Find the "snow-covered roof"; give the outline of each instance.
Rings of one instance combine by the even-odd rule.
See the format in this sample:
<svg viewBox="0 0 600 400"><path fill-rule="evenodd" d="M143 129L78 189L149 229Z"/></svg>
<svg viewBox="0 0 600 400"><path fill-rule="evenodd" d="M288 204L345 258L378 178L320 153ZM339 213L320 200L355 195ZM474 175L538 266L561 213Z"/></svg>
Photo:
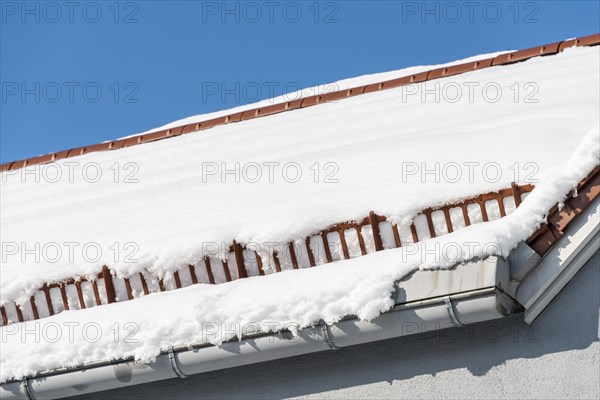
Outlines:
<svg viewBox="0 0 600 400"><path fill-rule="evenodd" d="M205 257L229 257L228 262L239 267L239 253L228 254L231 244L256 245L262 257L264 275L216 285L199 284L116 304L63 312L43 320L47 323L101 323L98 341L80 340L73 344L66 335L55 341L30 342L12 338L2 346L0 382L50 369L126 357L149 361L167 347L203 342L218 344L239 334L235 326L252 323L297 329L323 321L331 324L349 315L371 320L395 305L390 296L397 281L416 270L447 268L490 255L490 243L496 255L506 257L518 243L531 237L553 207L599 164L600 47L571 47L557 54L375 92L307 108L217 126L205 131L106 152L97 152L2 173L1 231L4 252L1 267L0 306L16 302L24 307L42 286L76 277L96 277L105 265L120 278L132 278L141 272L173 288L182 277L174 272L205 265ZM386 246L386 251L373 251L374 243L365 243L369 254L346 257L338 250L339 262L287 271L278 275L273 251L285 253L284 247L344 221L360 221L372 211L398 227L403 246ZM487 222L464 224L452 232L445 221L432 221L434 232L444 233L415 244L410 230L420 223L414 219L419 212L509 187L513 183L536 185L519 207L504 213L491 211ZM115 341L110 322L137 327L135 342ZM384 79L399 77L459 63L388 72ZM337 84L342 88L373 83L373 76ZM207 340L207 322L228 328ZM194 117L173 124L194 124L216 115ZM453 247L453 257L440 259L437 249ZM38 246L41 250L43 262L26 252ZM77 303L78 291L57 293ZM6 333L16 325L32 326L33 321L1 327ZM208 284L209 277L198 272L197 281ZM94 255L81 251L84 246L100 252ZM346 246L361 247L356 240Z"/></svg>

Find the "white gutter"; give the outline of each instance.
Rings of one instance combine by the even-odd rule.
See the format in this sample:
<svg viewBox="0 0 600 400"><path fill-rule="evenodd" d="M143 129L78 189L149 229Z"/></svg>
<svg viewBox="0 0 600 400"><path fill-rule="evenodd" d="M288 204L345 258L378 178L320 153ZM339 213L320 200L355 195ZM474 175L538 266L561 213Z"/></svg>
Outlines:
<svg viewBox="0 0 600 400"><path fill-rule="evenodd" d="M183 378L188 375L305 354L386 339L500 318L512 311L514 303L494 286L446 296L441 296L399 305L370 322L347 318L332 326L321 325L305 329L296 337L287 332L246 337L239 341L230 341L219 347L204 345L196 347L171 349L158 357L155 362L148 364L130 361L118 361L101 365L91 365L76 369L49 372L26 380L3 384L0 388L0 399L53 399L74 396L178 377Z"/></svg>
<svg viewBox="0 0 600 400"><path fill-rule="evenodd" d="M525 309L525 321L529 324L533 322L554 298L558 294L600 247L600 196L591 204L569 225L564 234L553 246L545 256L535 264L534 268L520 268L518 274L524 276L519 278L519 283L516 288L516 295L511 293ZM522 264L531 264L527 257ZM519 272L527 270L524 274ZM536 256L532 255L534 261Z"/></svg>

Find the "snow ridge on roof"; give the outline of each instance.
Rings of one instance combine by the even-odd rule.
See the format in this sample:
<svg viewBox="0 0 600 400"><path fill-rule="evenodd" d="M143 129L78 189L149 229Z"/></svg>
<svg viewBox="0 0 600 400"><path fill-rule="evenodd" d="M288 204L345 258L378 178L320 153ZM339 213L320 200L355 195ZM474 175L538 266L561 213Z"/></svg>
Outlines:
<svg viewBox="0 0 600 400"><path fill-rule="evenodd" d="M199 131L234 122L242 121L338 100L363 94L455 75L490 67L510 64L527 60L534 57L552 55L571 47L582 46L594 46L600 44L600 33L513 52L501 52L491 58L479 59L461 64L449 63L435 69L420 72L420 67L406 69L412 73L400 78L367 84L360 86L332 92L325 92L291 101L267 105L274 100L268 100L257 104L209 114L212 118L199 121L194 117L182 120L185 124L179 125L180 121L165 125L162 130L151 130L143 134L126 137L117 140L84 147L77 148L23 160L5 163L0 165L0 172L12 170L41 163L45 163L99 151L114 150ZM347 83L340 81L342 88ZM305 89L301 94L311 89Z"/></svg>

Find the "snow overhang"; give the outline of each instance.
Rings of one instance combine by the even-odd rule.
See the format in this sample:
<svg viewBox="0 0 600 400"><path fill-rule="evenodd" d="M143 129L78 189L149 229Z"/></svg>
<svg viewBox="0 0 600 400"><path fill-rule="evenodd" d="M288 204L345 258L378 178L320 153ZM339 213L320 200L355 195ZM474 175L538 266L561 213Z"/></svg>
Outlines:
<svg viewBox="0 0 600 400"><path fill-rule="evenodd" d="M288 331L267 334L256 332L249 332L241 338L225 342L220 347L203 344L167 349L153 363L143 363L125 359L84 365L80 367L47 371L30 378L4 383L0 388L0 399L54 399L107 390L171 378L184 378L189 375L321 351L341 348L369 342L476 323L510 315L519 306L498 288L508 285L510 267L508 261L494 256L458 266L451 270L437 271L418 271L397 283L394 295L395 307L371 321L366 321L350 316L333 325L321 324L301 330L295 335Z"/></svg>

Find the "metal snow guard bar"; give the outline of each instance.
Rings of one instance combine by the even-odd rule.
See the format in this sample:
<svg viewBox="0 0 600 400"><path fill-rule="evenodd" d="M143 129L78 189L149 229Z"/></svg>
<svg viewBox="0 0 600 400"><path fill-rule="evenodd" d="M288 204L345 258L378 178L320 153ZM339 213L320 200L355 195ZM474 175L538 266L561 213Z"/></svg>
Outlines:
<svg viewBox="0 0 600 400"><path fill-rule="evenodd" d="M526 242L538 255L544 256L560 238L564 236L566 230L573 220L580 214L597 198L600 193L600 165L597 165L578 185L576 189L572 190L569 194L561 207L557 204L550 210L547 216L547 223L542 225Z"/></svg>
<svg viewBox="0 0 600 400"><path fill-rule="evenodd" d="M536 57L556 54L570 47L593 46L600 44L600 32L588 36L562 41L499 55L492 58L430 70L407 76L385 81L304 98L238 112L224 116L207 120L122 139L81 147L17 161L10 162L0 165L0 172L12 171L32 165L43 164L100 151L114 150L199 131L230 123L242 121L339 100L367 93L390 89L412 84L461 74L494 66L513 64Z"/></svg>
<svg viewBox="0 0 600 400"><path fill-rule="evenodd" d="M81 309L135 298L133 284L130 278L119 278L105 266L96 278L104 282L105 297L100 291L96 279L90 282L96 304L86 304L82 291L82 284L88 280L81 277L69 279L63 282L48 283L39 290L44 293L37 302L34 295L27 304L20 306L13 302L0 307L1 325L6 326L13 322L22 322L54 315L64 310ZM589 206L600 193L600 166L596 166L568 195L561 209L556 205L549 211L546 224L542 225L526 242L538 255L544 256L564 234L573 219ZM324 262L329 263L333 261L327 238L328 233L338 233L341 240L343 255L341 260L350 258L344 236L346 231L355 231L361 244L361 255L367 254L361 229L370 226L376 252L389 248L402 247L397 225L391 225L394 242L390 247L384 247L381 226L387 219L372 212L359 223L348 223L338 224L304 239L311 268L316 265L309 242L314 236L323 243L326 255ZM512 197L517 208L520 204L522 195L532 191L534 186L529 185L519 186L513 183L512 188L485 194L457 203L447 205L438 209L426 209L420 213L426 217L430 236L436 237L432 216L433 212L443 212L449 233L453 231L449 211L453 208L461 208L466 226L470 225L467 209L468 204L478 205L482 216L482 221L487 221L486 202L494 199L498 204L501 218L506 215L503 204L506 197ZM221 263L228 281L233 280L230 269L237 270L238 278L250 277L249 267L252 262L245 247L234 241L229 251L235 256L235 266L229 266L226 261ZM169 289L160 278L156 289L151 288L146 277L140 273L139 278L141 288L137 288L140 295L146 295L152 292L176 289L186 286L180 277L184 270L180 269L174 273L175 287ZM205 267L209 278L209 283L216 283L211 269L218 267L206 256L198 266L188 266L193 285L199 282L195 272L197 268ZM260 255L254 251L254 262L259 275L264 275L263 262ZM67 288L70 285L76 288L78 301L74 303L68 301ZM299 265L292 242L288 246L292 260L292 268L298 269ZM276 268L274 272L282 272L280 254L275 253L271 255ZM118 284L125 287L127 299L119 299L114 287ZM53 303L49 292L54 289L59 290L62 304ZM414 222L410 226L414 242L420 241ZM10 319L6 308L10 305L14 310L15 317ZM42 298L46 304L41 303Z"/></svg>
<svg viewBox="0 0 600 400"><path fill-rule="evenodd" d="M226 282L251 276L269 274L263 265L274 265L274 273L285 271L286 261L284 253L275 251L266 259L257 252L234 240L229 249L230 261L205 257L196 264L183 267L174 272L174 285L169 286L148 271L128 277L119 277L106 266L92 279L79 276L57 282L47 282L31 296L29 302L19 305L12 301L0 307L0 325L5 326L13 323L39 319L68 310L76 310L129 300L152 293L178 289L192 284L203 283L225 283L215 278L217 270L222 267ZM337 250L339 261L352 258L346 235L357 235L360 256L370 253L403 246L399 225L389 222L386 217L372 211L360 221L339 223L301 239L300 244L290 241L286 246L290 256L288 269L306 268L336 261L334 248L328 236L332 234L339 237L340 246ZM434 227L435 215L443 218L437 224L443 224L448 234L461 227L452 224L451 210L459 211L463 227L472 224L468 209L472 206L480 213L482 222L489 221L488 211L493 203L497 205L500 218L509 214L504 202L510 200L516 208L521 204L522 199L534 189L533 185L518 185L514 183L509 188L483 194L443 206L424 209L415 217L424 216L427 222L427 231L419 233L413 221L406 227L415 243L428 238L423 233L432 238L445 234ZM317 241L324 247L320 258L319 251L315 252L315 245ZM90 299L86 302L84 292L88 292ZM208 279L200 280L200 275L206 275ZM53 301L51 291L57 291ZM372 241L372 248L365 244ZM188 278L186 284L184 273ZM120 286L122 294L118 295Z"/></svg>

